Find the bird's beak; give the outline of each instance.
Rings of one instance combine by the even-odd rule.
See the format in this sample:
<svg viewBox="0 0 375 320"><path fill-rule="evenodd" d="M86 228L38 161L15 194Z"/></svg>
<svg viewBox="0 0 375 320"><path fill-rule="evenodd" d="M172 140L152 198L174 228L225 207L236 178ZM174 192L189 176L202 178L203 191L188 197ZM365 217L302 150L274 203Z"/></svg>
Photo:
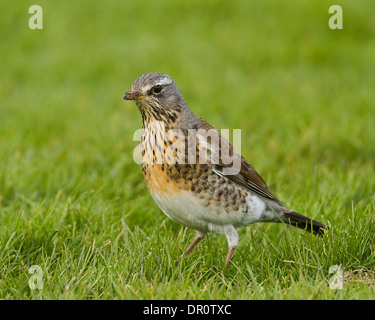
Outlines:
<svg viewBox="0 0 375 320"><path fill-rule="evenodd" d="M124 96L123 99L126 100L140 100L144 98L144 96L141 91L135 90L133 91L126 91Z"/></svg>

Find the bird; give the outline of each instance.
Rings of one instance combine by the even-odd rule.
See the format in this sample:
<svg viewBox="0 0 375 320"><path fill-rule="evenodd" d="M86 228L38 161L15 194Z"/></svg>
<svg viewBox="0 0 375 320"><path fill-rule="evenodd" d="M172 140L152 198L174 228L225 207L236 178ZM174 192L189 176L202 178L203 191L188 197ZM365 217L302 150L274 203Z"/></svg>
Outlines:
<svg viewBox="0 0 375 320"><path fill-rule="evenodd" d="M328 227L288 208L272 193L266 183L249 162L245 160L227 139L216 129L207 122L192 112L175 82L170 76L162 73L153 72L139 76L132 85L130 90L126 91L123 99L135 102L142 116L142 133L140 142L141 166L147 187L152 197L162 211L172 220L186 227L196 230L196 236L194 240L175 262L177 267L180 260L189 254L196 245L210 232L225 234L228 244L228 251L225 261L225 269L229 266L232 256L238 244L239 238L236 228L259 222L282 222L305 230L316 235L323 235Z"/></svg>

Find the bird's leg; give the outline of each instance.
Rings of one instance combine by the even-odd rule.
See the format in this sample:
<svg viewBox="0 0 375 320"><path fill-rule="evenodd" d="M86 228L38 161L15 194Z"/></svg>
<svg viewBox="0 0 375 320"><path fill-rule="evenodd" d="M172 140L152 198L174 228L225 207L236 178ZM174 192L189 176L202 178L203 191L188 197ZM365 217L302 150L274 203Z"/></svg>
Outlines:
<svg viewBox="0 0 375 320"><path fill-rule="evenodd" d="M224 227L224 232L226 236L228 243L229 248L227 256L225 262L225 267L228 268L230 260L236 247L237 247L239 238L237 232L233 226L234 225L227 225L225 226Z"/></svg>
<svg viewBox="0 0 375 320"><path fill-rule="evenodd" d="M195 246L202 240L205 235L204 233L198 231L197 234L197 236L189 246L184 253L180 255L179 259L175 260L175 265L178 266L179 260L180 259L181 259L190 253Z"/></svg>
<svg viewBox="0 0 375 320"><path fill-rule="evenodd" d="M184 257L185 256L187 256L194 247L200 242L202 238L199 236L197 236L189 246L184 253L180 255L180 259Z"/></svg>
<svg viewBox="0 0 375 320"><path fill-rule="evenodd" d="M230 260L232 256L235 249L234 246L233 248L229 248L227 256L225 262L225 268L228 268Z"/></svg>

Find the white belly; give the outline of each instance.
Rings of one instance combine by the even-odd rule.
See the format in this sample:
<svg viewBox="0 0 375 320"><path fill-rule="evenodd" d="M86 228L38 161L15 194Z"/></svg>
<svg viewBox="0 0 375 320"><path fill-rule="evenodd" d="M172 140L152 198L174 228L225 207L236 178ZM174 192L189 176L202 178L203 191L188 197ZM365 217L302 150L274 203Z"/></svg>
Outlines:
<svg viewBox="0 0 375 320"><path fill-rule="evenodd" d="M224 207L213 203L207 207L204 199L198 199L191 191L182 191L166 197L154 192L152 195L155 201L161 209L168 217L174 221L190 228L205 232L211 231L218 232L223 232L224 225L231 225L238 227L262 221L269 215L269 211L266 211L266 206L263 200L253 194L246 197L246 203L236 211L227 213Z"/></svg>

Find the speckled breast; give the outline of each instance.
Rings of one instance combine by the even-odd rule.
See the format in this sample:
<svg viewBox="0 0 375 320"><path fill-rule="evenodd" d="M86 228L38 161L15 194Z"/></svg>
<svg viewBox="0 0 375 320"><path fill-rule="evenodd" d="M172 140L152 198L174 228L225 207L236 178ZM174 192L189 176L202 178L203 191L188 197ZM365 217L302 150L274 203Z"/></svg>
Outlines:
<svg viewBox="0 0 375 320"><path fill-rule="evenodd" d="M166 130L163 123L159 121L149 122L142 135L141 144L142 166L143 173L150 193L166 200L178 194L189 194L189 201L197 201L197 209L212 207L217 207L216 214L235 212L239 210L246 212L247 210L246 200L247 192L228 179L217 174L213 169L213 165L209 163L199 164L199 155L200 147L198 141L189 141L188 135L183 131L179 129L170 129ZM188 151L193 145L196 151L193 158ZM179 203L182 208L184 203Z"/></svg>

